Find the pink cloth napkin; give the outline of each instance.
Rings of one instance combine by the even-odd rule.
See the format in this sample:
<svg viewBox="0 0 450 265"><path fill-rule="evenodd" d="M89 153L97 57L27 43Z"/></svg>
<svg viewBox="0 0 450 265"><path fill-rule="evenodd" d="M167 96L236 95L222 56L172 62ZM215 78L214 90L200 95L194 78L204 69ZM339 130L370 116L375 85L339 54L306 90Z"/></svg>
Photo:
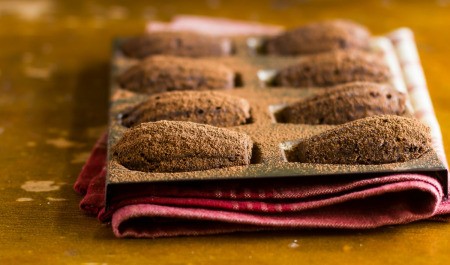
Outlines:
<svg viewBox="0 0 450 265"><path fill-rule="evenodd" d="M424 175L414 174L403 174L389 175L368 179L355 179L350 176L324 179L290 179L285 181L261 180L250 182L232 181L220 184L204 183L169 184L142 187L136 186L124 188L119 196L112 198L110 207L105 209L106 142L108 137L104 135L96 144L89 159L83 168L74 186L75 190L84 195L79 207L87 213L95 215L103 222L111 222L114 234L118 237L165 237L172 236L214 234L241 231L312 228L365 229L387 225L402 224L424 219L450 220L450 203L443 200L443 189L437 180ZM410 68L419 73L408 77L408 71L404 71L405 79L418 118L431 126L434 142L440 155L445 159L442 146L442 139L429 97L426 85L419 76L423 75L419 59L410 62L411 52L401 55L405 45L410 49L414 42L410 30L402 29L389 35L397 51L403 69ZM185 16L175 17L173 24L152 23L147 28L151 30L197 30L204 32L223 32L228 35L234 32L238 34L251 34L254 27L254 34L263 34L266 27L268 35L278 32L281 28L227 20Z"/></svg>

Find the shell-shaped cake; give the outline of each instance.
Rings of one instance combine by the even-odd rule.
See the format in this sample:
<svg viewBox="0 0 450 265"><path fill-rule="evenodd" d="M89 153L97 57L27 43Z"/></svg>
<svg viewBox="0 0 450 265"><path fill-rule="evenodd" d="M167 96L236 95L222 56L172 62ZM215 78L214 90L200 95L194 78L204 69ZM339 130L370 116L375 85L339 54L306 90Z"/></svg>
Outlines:
<svg viewBox="0 0 450 265"><path fill-rule="evenodd" d="M336 50L345 49L368 49L371 35L367 28L363 26L348 20L331 20L308 24L285 32L277 36L271 38L266 41L266 49L268 54L289 55L296 55L309 54Z"/></svg>
<svg viewBox="0 0 450 265"><path fill-rule="evenodd" d="M301 124L309 124L313 125L322 124L342 124L351 121L371 116L386 114L395 115L403 115L406 111L406 95L398 91L387 84L383 84L363 82L356 82L354 83L349 83L326 89L315 95L298 101L288 106L280 111L277 116L281 122Z"/></svg>
<svg viewBox="0 0 450 265"><path fill-rule="evenodd" d="M382 164L387 163L402 162L418 158L431 149L431 145L430 128L415 119L390 115L382 115L361 119L347 123L305 139L296 145L289 153L289 160L299 162L308 163L331 164Z"/></svg>
<svg viewBox="0 0 450 265"><path fill-rule="evenodd" d="M130 38L121 45L121 51L127 56L142 59L151 55L169 55L189 57L223 56L231 54L233 49L232 42L228 39L214 37L191 32L153 32L148 34Z"/></svg>
<svg viewBox="0 0 450 265"><path fill-rule="evenodd" d="M205 170L218 168L249 165L251 160L253 143L249 136L245 134L227 129L197 123L178 121L160 121L154 122L143 123L126 131L122 137L112 149L114 158L121 164L129 169L147 172L181 172Z"/></svg>
<svg viewBox="0 0 450 265"><path fill-rule="evenodd" d="M168 91L179 90L203 90L226 89L234 88L235 74L229 67L211 60L186 58L169 56L152 56L131 67L119 76L118 81L121 87L124 89L139 93L151 94Z"/></svg>
<svg viewBox="0 0 450 265"><path fill-rule="evenodd" d="M162 120L188 121L212 125L220 127L236 126L245 124L250 117L250 105L246 99L214 91L172 91L156 94L148 97L148 99L125 112L122 117L122 124L128 127L132 127L145 122L152 122Z"/></svg>
<svg viewBox="0 0 450 265"><path fill-rule="evenodd" d="M289 87L315 87L332 86L350 82L361 81L383 83L388 82L391 76L390 70L386 65L381 57L375 54L357 50L347 50L343 51L336 51L301 57L298 62L279 70L273 82L278 86Z"/></svg>

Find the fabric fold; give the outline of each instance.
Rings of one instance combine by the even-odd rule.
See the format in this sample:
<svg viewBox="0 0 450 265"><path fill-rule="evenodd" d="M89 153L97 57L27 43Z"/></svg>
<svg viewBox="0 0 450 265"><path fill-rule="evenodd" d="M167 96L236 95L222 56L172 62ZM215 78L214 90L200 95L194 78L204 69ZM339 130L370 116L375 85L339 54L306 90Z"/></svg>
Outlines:
<svg viewBox="0 0 450 265"><path fill-rule="evenodd" d="M402 224L431 217L435 213L441 197L439 192L423 182L410 182L407 188L403 183L385 186L379 189L361 191L357 194L350 194L344 198L339 198L329 201L329 206L318 202L315 208L278 213L266 213L264 209L268 207L264 202L260 202L262 212L257 214L239 211L213 209L206 207L189 207L189 201L181 206L162 205L153 203L133 204L119 208L112 217L112 225L115 235L119 237L127 237L131 236L144 237L174 236L198 234L210 234L225 233L231 231L251 231L281 229L320 228L349 229L366 229L395 224ZM206 223L210 228L206 229L198 223Z"/></svg>
<svg viewBox="0 0 450 265"><path fill-rule="evenodd" d="M97 141L94 146L92 150L88 159L84 165L74 185L74 190L80 194L85 195L87 192L92 179L96 177L97 175L101 173L102 169L105 167L107 154L107 140L108 134L104 133Z"/></svg>

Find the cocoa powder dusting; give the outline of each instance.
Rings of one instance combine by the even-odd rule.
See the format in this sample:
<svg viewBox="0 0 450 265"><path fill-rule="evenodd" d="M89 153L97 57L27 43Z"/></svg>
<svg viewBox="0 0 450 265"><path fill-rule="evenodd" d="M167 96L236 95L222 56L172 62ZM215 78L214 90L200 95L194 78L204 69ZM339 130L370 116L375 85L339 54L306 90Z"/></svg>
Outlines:
<svg viewBox="0 0 450 265"><path fill-rule="evenodd" d="M402 115L406 113L406 95L396 90L389 85L365 82L357 82L353 83L349 83L330 88L315 95L301 100L286 107L277 114L279 120L283 122L293 123L316 124L340 124L366 117L385 114Z"/></svg>
<svg viewBox="0 0 450 265"><path fill-rule="evenodd" d="M279 86L303 87L330 86L349 82L362 81L384 83L388 82L391 74L388 68L379 56L362 51L356 50L346 50L344 51L338 51L322 53L315 55L304 56L296 63L287 67L280 69L274 80L275 84Z"/></svg>
<svg viewBox="0 0 450 265"><path fill-rule="evenodd" d="M253 144L250 138L246 134L206 125L189 122L171 121L161 121L155 122L143 123L127 131L112 149L114 157L124 166L132 170L137 170L147 172L177 172L203 170L214 168L248 165L250 162Z"/></svg>
<svg viewBox="0 0 450 265"><path fill-rule="evenodd" d="M133 66L123 73L118 79L119 84L124 89L140 93L151 94L167 91L178 90L200 90L223 89L229 89L234 87L234 73L231 69L212 60L202 59L183 58L170 56L152 56Z"/></svg>
<svg viewBox="0 0 450 265"><path fill-rule="evenodd" d="M303 140L297 145L293 149L290 153L290 160L306 163L335 164L378 164L400 162L416 159L432 149L431 142L430 129L415 119L390 115L380 115L357 120L345 124Z"/></svg>
<svg viewBox="0 0 450 265"><path fill-rule="evenodd" d="M218 38L191 32L153 32L145 35L133 37L124 42L121 47L122 52L129 57L142 59L148 56L161 54L188 57L224 56L231 54L233 48L232 42L228 39Z"/></svg>
<svg viewBox="0 0 450 265"><path fill-rule="evenodd" d="M266 49L269 54L289 55L310 54L335 50L356 48L357 49L369 49L370 32L363 26L347 20L332 20L308 24L295 29L290 30L280 34L267 40Z"/></svg>
<svg viewBox="0 0 450 265"><path fill-rule="evenodd" d="M124 113L122 117L122 123L129 128L144 122L149 122L163 120L188 121L212 125L220 127L238 126L246 123L250 117L250 107L248 101L242 98L222 93L211 91L174 91L170 92L160 93L151 96L145 101L133 107Z"/></svg>

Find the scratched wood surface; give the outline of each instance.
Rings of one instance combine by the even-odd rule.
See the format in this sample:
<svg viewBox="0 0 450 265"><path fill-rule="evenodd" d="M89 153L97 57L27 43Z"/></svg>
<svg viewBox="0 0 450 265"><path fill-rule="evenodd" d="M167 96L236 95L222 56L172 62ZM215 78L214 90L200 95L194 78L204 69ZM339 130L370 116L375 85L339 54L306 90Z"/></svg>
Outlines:
<svg viewBox="0 0 450 265"><path fill-rule="evenodd" d="M102 1L2 0L0 6L0 264L291 264L299 262L311 264L406 264L444 264L450 262L450 224L428 222L364 231L314 231L247 233L218 236L192 237L146 240L119 240L114 238L109 227L98 223L96 219L83 215L78 208L79 195L72 191L71 186L94 141L106 127L107 117L108 81L110 46L112 37L136 34L142 31L145 22L151 19L167 20L173 15L183 13L219 16L280 24L288 27L319 19L340 17L353 19L366 25L377 35L401 26L409 26L415 31L421 57L437 116L441 124L447 152L450 146L450 76L447 71L450 58L450 35L447 31L450 26L450 1L307 1L282 0L262 1L211 0L205 1Z"/></svg>

